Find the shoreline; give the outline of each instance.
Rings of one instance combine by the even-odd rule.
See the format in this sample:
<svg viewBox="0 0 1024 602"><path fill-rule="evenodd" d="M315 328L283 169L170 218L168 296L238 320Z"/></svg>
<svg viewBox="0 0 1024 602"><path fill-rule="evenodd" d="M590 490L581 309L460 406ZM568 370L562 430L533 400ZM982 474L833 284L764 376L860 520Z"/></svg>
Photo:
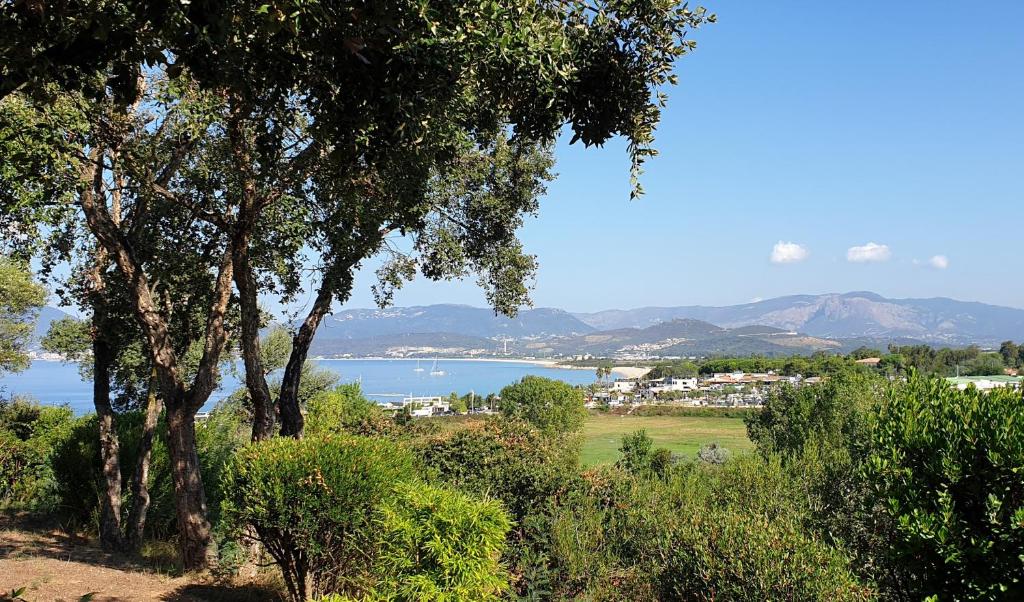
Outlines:
<svg viewBox="0 0 1024 602"><path fill-rule="evenodd" d="M314 361L394 361L398 362L427 361L432 363L435 359L439 362L484 362L526 364L557 368L572 369L576 367L559 365L556 360L542 359L494 358L465 358L449 357L401 358L369 356L365 357L318 357L310 358Z"/></svg>

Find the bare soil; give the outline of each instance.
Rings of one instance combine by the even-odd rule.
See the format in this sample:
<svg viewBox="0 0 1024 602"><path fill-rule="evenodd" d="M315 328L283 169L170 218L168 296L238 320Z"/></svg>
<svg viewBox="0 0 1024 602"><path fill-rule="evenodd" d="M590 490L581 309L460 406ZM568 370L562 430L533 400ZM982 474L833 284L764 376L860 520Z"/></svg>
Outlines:
<svg viewBox="0 0 1024 602"><path fill-rule="evenodd" d="M0 517L0 599L13 590L26 588L21 597L29 602L78 602L84 595L93 593L92 602L137 601L189 602L281 601L280 591L268 574L250 579L216 579L209 575L176 575L173 569L158 570L152 561L103 552L89 539L67 534L59 529L21 517Z"/></svg>

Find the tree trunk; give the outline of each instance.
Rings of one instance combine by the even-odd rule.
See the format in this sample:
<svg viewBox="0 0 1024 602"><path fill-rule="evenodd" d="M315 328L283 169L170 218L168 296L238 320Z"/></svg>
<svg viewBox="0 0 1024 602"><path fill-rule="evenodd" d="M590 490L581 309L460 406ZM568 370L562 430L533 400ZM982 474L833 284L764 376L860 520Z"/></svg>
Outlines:
<svg viewBox="0 0 1024 602"><path fill-rule="evenodd" d="M194 413L186 409L182 399L173 408L168 403L168 436L173 485L175 492L176 516L179 529L179 544L183 567L187 570L198 570L206 567L211 559L211 548L210 525L206 517L207 511L205 493L196 446Z"/></svg>
<svg viewBox="0 0 1024 602"><path fill-rule="evenodd" d="M293 338L291 351L283 377L278 401L281 417L281 435L301 438L304 425L304 421L299 404L298 396L302 373L302 368L307 358L312 341L322 320L330 311L332 303L336 296L341 299L347 298L352 286L351 272L356 262L337 259L325 274L314 303L302 325Z"/></svg>
<svg viewBox="0 0 1024 602"><path fill-rule="evenodd" d="M119 443L113 410L110 401L110 368L112 360L112 354L107 342L98 332L102 325L102 318L94 315L93 353L94 369L94 403L99 423L99 441L104 487L100 502L100 520L99 531L101 547L108 551L120 550L122 546L121 525L121 476L119 460Z"/></svg>
<svg viewBox="0 0 1024 602"><path fill-rule="evenodd" d="M278 403L281 416L281 435L301 439L304 426L304 421L299 404L298 395L303 366L316 331L320 323L329 310L333 299L333 290L326 280L321 286L314 304L300 328L293 338L293 344L282 380Z"/></svg>
<svg viewBox="0 0 1024 602"><path fill-rule="evenodd" d="M157 390L156 373L154 369L150 381L146 415L140 440L136 467L131 486L133 503L128 517L127 534L127 543L130 550L138 551L142 546L146 518L150 502L148 487L149 470L152 450L157 425L162 406Z"/></svg>
<svg viewBox="0 0 1024 602"><path fill-rule="evenodd" d="M252 441L257 441L269 438L273 435L274 419L273 402L266 379L266 373L262 359L259 337L260 313L255 282L249 258L248 237L244 233L236 238L234 245L234 278L240 299L242 355L245 367L246 385L253 407Z"/></svg>

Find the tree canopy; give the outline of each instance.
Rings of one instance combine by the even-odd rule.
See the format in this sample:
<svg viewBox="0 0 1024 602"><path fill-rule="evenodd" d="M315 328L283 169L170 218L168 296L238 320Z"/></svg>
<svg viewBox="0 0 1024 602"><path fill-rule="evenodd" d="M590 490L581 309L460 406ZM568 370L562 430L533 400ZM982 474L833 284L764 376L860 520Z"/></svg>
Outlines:
<svg viewBox="0 0 1024 602"><path fill-rule="evenodd" d="M39 284L33 281L27 264L0 255L0 373L21 371L28 367L29 358L26 352L33 332L37 311L45 302L46 292Z"/></svg>

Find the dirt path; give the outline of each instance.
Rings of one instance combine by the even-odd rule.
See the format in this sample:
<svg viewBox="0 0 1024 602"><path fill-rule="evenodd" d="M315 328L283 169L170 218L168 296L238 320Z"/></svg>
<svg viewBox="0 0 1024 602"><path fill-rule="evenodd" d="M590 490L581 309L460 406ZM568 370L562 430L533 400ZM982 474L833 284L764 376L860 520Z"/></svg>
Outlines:
<svg viewBox="0 0 1024 602"><path fill-rule="evenodd" d="M133 601L189 602L224 602L278 599L275 591L255 584L219 583L204 577L176 577L158 573L129 559L105 553L89 543L54 530L14 524L9 520L1 520L0 525L0 596L23 587L28 589L21 596L29 602L57 601L76 602L84 595L95 591L93 602Z"/></svg>

